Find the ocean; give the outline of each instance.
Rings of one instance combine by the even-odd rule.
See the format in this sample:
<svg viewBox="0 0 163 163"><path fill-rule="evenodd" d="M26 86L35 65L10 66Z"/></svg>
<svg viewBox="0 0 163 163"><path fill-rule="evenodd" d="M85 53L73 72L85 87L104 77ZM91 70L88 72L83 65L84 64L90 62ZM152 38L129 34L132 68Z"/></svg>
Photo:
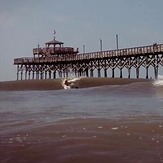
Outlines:
<svg viewBox="0 0 163 163"><path fill-rule="evenodd" d="M117 163L158 163L163 162L163 83L161 78L157 81L143 82L133 83L125 85L111 85L78 89L67 89L44 91L0 91L0 163L92 163Z"/></svg>

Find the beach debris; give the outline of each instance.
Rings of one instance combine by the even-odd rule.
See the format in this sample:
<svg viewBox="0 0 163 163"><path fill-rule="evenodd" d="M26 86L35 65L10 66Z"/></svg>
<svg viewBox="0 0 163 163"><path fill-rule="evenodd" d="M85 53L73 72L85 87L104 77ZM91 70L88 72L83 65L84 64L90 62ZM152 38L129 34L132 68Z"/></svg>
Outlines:
<svg viewBox="0 0 163 163"><path fill-rule="evenodd" d="M162 125L160 125L157 127L162 128L163 126Z"/></svg>
<svg viewBox="0 0 163 163"><path fill-rule="evenodd" d="M118 130L118 127L113 127L110 129L114 130Z"/></svg>
<svg viewBox="0 0 163 163"><path fill-rule="evenodd" d="M62 135L63 138L67 137L65 136L67 135Z"/></svg>
<svg viewBox="0 0 163 163"><path fill-rule="evenodd" d="M83 128L83 130L86 130L86 128Z"/></svg>
<svg viewBox="0 0 163 163"><path fill-rule="evenodd" d="M98 137L94 135L95 136L91 136L94 138Z"/></svg>

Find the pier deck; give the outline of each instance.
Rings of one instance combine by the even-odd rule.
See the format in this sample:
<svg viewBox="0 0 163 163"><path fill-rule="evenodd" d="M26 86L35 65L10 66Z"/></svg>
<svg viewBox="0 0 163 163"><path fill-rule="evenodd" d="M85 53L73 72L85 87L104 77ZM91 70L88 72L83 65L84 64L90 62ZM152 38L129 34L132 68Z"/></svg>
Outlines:
<svg viewBox="0 0 163 163"><path fill-rule="evenodd" d="M111 75L110 76L114 78L116 73L114 71L117 67L120 71L120 78L124 77L123 76L123 69L127 67L128 73L128 78L132 77L131 76L131 68L136 68L136 78L139 78L139 71L140 67L144 67L146 70L146 74L145 78L149 79L148 70L151 65L154 69L154 78L158 77L159 66L163 66L163 44L153 44L153 45L137 47L127 48L115 50L100 51L96 52L84 53L78 53L78 49L74 50L73 48L54 47L56 48L47 47L42 49L38 47L33 50L34 57L18 58L14 59L14 64L17 65L17 81L20 75L20 80L26 79L31 79L31 73L32 75L32 79L39 79L56 78L58 73L58 77L68 77L70 73L74 73L77 76L88 76L93 77L95 69L97 71L98 77L101 77L101 71L103 70L104 77L108 77L108 70L111 69ZM44 53L47 51L49 53Z"/></svg>

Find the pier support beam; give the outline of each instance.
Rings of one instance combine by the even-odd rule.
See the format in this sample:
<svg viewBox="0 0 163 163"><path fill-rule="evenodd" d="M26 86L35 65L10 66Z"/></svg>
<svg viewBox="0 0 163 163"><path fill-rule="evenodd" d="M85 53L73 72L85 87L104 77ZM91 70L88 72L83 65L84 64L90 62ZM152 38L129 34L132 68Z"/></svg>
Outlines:
<svg viewBox="0 0 163 163"><path fill-rule="evenodd" d="M87 69L86 67L85 73L86 71L86 76L89 77L88 67Z"/></svg>
<svg viewBox="0 0 163 163"><path fill-rule="evenodd" d="M104 77L107 77L107 68L105 68L104 71Z"/></svg>
<svg viewBox="0 0 163 163"><path fill-rule="evenodd" d="M158 66L154 66L154 69L155 79L159 78L158 77Z"/></svg>
<svg viewBox="0 0 163 163"><path fill-rule="evenodd" d="M93 73L93 69L90 69L90 77L93 77L95 75Z"/></svg>
<svg viewBox="0 0 163 163"><path fill-rule="evenodd" d="M30 75L31 71L29 71L28 74L28 80L30 80Z"/></svg>
<svg viewBox="0 0 163 163"><path fill-rule="evenodd" d="M59 77L62 78L62 71L59 71Z"/></svg>
<svg viewBox="0 0 163 163"><path fill-rule="evenodd" d="M123 77L122 72L122 68L120 68L120 78L122 78Z"/></svg>
<svg viewBox="0 0 163 163"><path fill-rule="evenodd" d="M136 78L139 78L139 67L137 67L136 70Z"/></svg>
<svg viewBox="0 0 163 163"><path fill-rule="evenodd" d="M19 80L19 72L17 72L17 80Z"/></svg>
<svg viewBox="0 0 163 163"><path fill-rule="evenodd" d="M25 80L27 80L27 69L25 72Z"/></svg>
<svg viewBox="0 0 163 163"><path fill-rule="evenodd" d="M112 78L116 77L115 76L115 74L114 70L116 69L112 68Z"/></svg>
<svg viewBox="0 0 163 163"><path fill-rule="evenodd" d="M128 78L132 77L131 76L131 68L128 68Z"/></svg>
<svg viewBox="0 0 163 163"><path fill-rule="evenodd" d="M56 71L54 71L53 74L53 79L56 79Z"/></svg>
<svg viewBox="0 0 163 163"><path fill-rule="evenodd" d="M100 67L99 69L98 67L98 77L101 77Z"/></svg>
<svg viewBox="0 0 163 163"><path fill-rule="evenodd" d="M21 80L23 80L23 71L21 71Z"/></svg>
<svg viewBox="0 0 163 163"><path fill-rule="evenodd" d="M51 71L49 71L49 79L51 79Z"/></svg>
<svg viewBox="0 0 163 163"><path fill-rule="evenodd" d="M69 75L67 74L69 74L67 69L66 71L66 77L67 79Z"/></svg>
<svg viewBox="0 0 163 163"><path fill-rule="evenodd" d="M36 74L36 78L38 81L39 77L39 71L37 71Z"/></svg>
<svg viewBox="0 0 163 163"><path fill-rule="evenodd" d="M45 71L45 79L47 79L47 71Z"/></svg>
<svg viewBox="0 0 163 163"><path fill-rule="evenodd" d="M32 78L34 81L34 77L35 73L33 70L32 74Z"/></svg>
<svg viewBox="0 0 163 163"><path fill-rule="evenodd" d="M42 81L43 77L43 72L41 70L40 74L40 78Z"/></svg>
<svg viewBox="0 0 163 163"><path fill-rule="evenodd" d="M78 77L82 76L82 69L79 69L78 72Z"/></svg>
<svg viewBox="0 0 163 163"><path fill-rule="evenodd" d="M146 79L149 79L148 71L148 67L146 67Z"/></svg>
<svg viewBox="0 0 163 163"><path fill-rule="evenodd" d="M19 80L19 65L17 65L17 80Z"/></svg>
<svg viewBox="0 0 163 163"><path fill-rule="evenodd" d="M73 73L75 73L75 77L79 76L78 75L78 73L76 69L75 68L75 72Z"/></svg>

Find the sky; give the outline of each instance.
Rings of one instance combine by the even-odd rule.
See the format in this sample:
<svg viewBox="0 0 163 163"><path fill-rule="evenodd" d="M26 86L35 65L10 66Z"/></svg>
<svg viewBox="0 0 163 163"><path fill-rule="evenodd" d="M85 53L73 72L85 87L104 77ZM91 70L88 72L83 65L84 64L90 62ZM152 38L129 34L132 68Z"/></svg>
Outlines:
<svg viewBox="0 0 163 163"><path fill-rule="evenodd" d="M119 38L119 48L133 47L137 46L150 45L155 42L159 43L163 43L163 17L162 19L163 12L162 8L163 4L163 0L0 0L0 81L16 80L16 67L14 64L14 58L25 57L33 57L32 49L38 46L38 44L43 47L45 42L51 41L53 38L53 31L56 30L56 39L65 43L64 46L71 46L79 49L82 54L83 50L83 45L85 45L85 51L88 52L99 51L100 47L99 40L102 39L103 43L103 50L108 50L115 49L116 47L115 35L118 34Z"/></svg>

